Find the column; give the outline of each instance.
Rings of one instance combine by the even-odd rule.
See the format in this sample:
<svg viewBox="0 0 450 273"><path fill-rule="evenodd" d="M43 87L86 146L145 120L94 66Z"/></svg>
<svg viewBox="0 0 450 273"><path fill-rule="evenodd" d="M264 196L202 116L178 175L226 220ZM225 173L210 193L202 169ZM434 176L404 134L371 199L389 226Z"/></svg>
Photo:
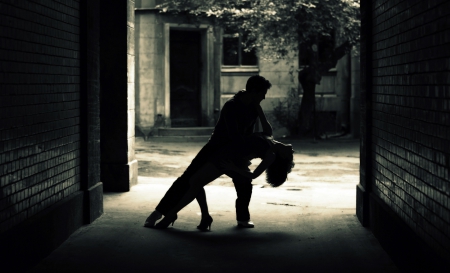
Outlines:
<svg viewBox="0 0 450 273"><path fill-rule="evenodd" d="M105 191L129 191L132 185L137 184L137 161L135 157L135 112L134 95L135 63L134 10L134 1L130 0L124 1L117 1L101 0L100 10L100 57L101 107L100 117L101 121L101 137L100 141L101 153L101 178Z"/></svg>

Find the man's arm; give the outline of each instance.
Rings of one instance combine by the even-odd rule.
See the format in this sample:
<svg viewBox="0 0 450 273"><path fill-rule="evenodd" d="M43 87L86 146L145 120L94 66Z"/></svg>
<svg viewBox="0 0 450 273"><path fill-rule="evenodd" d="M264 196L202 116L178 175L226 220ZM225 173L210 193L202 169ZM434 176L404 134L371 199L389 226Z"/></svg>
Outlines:
<svg viewBox="0 0 450 273"><path fill-rule="evenodd" d="M264 113L261 106L259 104L255 107L257 107L257 110L258 114L261 124L264 134L269 135L269 136L273 135L273 130L269 122L268 122Z"/></svg>
<svg viewBox="0 0 450 273"><path fill-rule="evenodd" d="M271 148L266 153L263 159L253 172L239 168L231 161L225 161L221 163L221 166L226 170L230 170L234 171L243 176L251 179L255 179L258 177L272 164L276 157Z"/></svg>

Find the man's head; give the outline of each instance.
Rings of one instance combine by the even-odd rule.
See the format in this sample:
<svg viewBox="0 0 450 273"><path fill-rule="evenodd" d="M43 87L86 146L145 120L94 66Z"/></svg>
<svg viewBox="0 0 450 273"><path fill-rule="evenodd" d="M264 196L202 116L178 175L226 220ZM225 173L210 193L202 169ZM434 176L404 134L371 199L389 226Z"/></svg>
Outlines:
<svg viewBox="0 0 450 273"><path fill-rule="evenodd" d="M252 94L252 97L254 97L255 102L259 104L265 97L267 90L271 88L271 83L263 77L258 75L254 76L252 76L247 80L246 87L246 91Z"/></svg>

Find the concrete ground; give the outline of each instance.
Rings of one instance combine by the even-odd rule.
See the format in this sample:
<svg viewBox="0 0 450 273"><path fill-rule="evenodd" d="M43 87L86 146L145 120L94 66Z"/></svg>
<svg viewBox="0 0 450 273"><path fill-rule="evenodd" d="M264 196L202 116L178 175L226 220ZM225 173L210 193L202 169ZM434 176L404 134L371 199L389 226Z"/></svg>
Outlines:
<svg viewBox="0 0 450 273"><path fill-rule="evenodd" d="M347 138L314 142L307 140L280 140L294 145L296 164L286 183L278 188L272 188L264 183L264 174L254 181L254 189L250 207L251 217L255 224L255 229L241 229L236 227L234 204L236 194L230 178L224 176L205 187L213 222L211 232L201 232L195 228L201 219L198 204L194 202L180 212L174 226L162 231L143 227L144 220L157 204L176 177L181 174L205 142L185 142L169 143L145 141L141 138L136 138L136 155L139 161L139 184L126 193L104 193L104 214L92 224L82 227L30 272L232 272L400 272L370 231L362 227L355 216L356 188L359 178L359 141ZM253 166L259 161L254 159Z"/></svg>

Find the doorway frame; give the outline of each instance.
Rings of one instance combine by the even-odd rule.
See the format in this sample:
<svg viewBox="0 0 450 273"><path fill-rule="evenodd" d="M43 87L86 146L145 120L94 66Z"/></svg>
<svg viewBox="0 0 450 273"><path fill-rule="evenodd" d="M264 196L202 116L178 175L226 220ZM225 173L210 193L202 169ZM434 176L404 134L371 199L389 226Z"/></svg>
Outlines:
<svg viewBox="0 0 450 273"><path fill-rule="evenodd" d="M188 24L166 23L165 22L164 27L164 94L165 98L164 102L165 108L165 123L166 127L171 127L170 96L170 30L199 31L201 38L200 42L201 52L201 63L202 65L200 75L200 84L201 126L210 126L209 122L210 118L213 114L214 100L214 92L207 92L214 89L214 74L212 71L213 67L213 56L214 38L212 26L207 24L194 25Z"/></svg>

